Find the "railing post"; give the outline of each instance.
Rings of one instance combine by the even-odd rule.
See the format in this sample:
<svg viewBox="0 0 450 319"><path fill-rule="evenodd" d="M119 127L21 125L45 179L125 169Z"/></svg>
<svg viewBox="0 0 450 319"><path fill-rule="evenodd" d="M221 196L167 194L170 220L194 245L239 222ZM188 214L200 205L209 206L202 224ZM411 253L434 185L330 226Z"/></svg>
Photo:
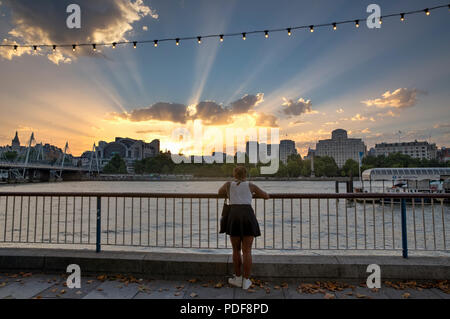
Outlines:
<svg viewBox="0 0 450 319"><path fill-rule="evenodd" d="M96 224L96 251L98 254L101 250L101 197L97 197L97 215Z"/></svg>
<svg viewBox="0 0 450 319"><path fill-rule="evenodd" d="M402 250L403 258L408 258L407 236L406 211L406 200L407 199L403 198L401 200L401 215L402 235Z"/></svg>

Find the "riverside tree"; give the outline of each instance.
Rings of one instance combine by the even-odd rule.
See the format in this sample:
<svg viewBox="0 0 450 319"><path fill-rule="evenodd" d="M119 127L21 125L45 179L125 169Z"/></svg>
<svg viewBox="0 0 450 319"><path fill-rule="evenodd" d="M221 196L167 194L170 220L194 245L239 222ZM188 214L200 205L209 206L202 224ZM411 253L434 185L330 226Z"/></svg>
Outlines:
<svg viewBox="0 0 450 319"><path fill-rule="evenodd" d="M115 154L111 159L105 166L103 169L103 173L110 174L127 174L127 170L125 161L117 154Z"/></svg>

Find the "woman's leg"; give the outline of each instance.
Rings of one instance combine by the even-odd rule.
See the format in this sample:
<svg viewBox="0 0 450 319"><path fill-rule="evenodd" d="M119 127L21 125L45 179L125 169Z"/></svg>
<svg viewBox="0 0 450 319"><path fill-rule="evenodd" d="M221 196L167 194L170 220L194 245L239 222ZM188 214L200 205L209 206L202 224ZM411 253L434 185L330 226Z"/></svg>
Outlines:
<svg viewBox="0 0 450 319"><path fill-rule="evenodd" d="M243 276L248 279L250 277L252 264L252 257L251 253L252 245L254 238L253 236L244 236L242 242L243 263Z"/></svg>
<svg viewBox="0 0 450 319"><path fill-rule="evenodd" d="M241 254L241 239L240 237L230 236L233 252L233 258L234 272L237 277L241 276L241 267L242 263Z"/></svg>

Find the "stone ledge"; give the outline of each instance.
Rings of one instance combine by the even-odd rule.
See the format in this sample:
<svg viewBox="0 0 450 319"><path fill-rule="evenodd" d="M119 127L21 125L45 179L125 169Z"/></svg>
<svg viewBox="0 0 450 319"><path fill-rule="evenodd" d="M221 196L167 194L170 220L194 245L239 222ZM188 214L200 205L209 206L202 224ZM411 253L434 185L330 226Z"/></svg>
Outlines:
<svg viewBox="0 0 450 319"><path fill-rule="evenodd" d="M196 276L200 277L227 276L231 274L233 269L231 256L227 254L164 253L104 251L100 253L83 250L1 248L0 253L0 271L25 271L55 273L64 273L68 264L78 264L85 273L115 273L137 274L147 277L167 279L183 276ZM366 269L369 264L378 264L381 268L382 279L414 280L434 280L450 278L450 257L411 257L407 259L397 256L312 256L290 255L254 255L253 260L253 266L252 275L259 278L284 278L288 279L303 278L328 279L367 279Z"/></svg>

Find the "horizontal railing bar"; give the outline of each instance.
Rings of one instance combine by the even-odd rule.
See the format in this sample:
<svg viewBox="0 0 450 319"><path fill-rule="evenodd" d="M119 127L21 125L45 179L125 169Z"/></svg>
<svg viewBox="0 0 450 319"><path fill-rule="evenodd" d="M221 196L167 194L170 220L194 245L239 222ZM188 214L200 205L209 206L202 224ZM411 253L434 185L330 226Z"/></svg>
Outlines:
<svg viewBox="0 0 450 319"><path fill-rule="evenodd" d="M140 193L106 192L0 192L0 196L29 196L48 197L52 196L57 197L116 197L139 198L225 198L225 195L219 195L216 193ZM269 195L271 199L296 198L331 199L358 199L397 198L407 198L405 199L417 198L450 199L450 193L440 194L414 193L415 194L407 193L331 193L274 193Z"/></svg>

